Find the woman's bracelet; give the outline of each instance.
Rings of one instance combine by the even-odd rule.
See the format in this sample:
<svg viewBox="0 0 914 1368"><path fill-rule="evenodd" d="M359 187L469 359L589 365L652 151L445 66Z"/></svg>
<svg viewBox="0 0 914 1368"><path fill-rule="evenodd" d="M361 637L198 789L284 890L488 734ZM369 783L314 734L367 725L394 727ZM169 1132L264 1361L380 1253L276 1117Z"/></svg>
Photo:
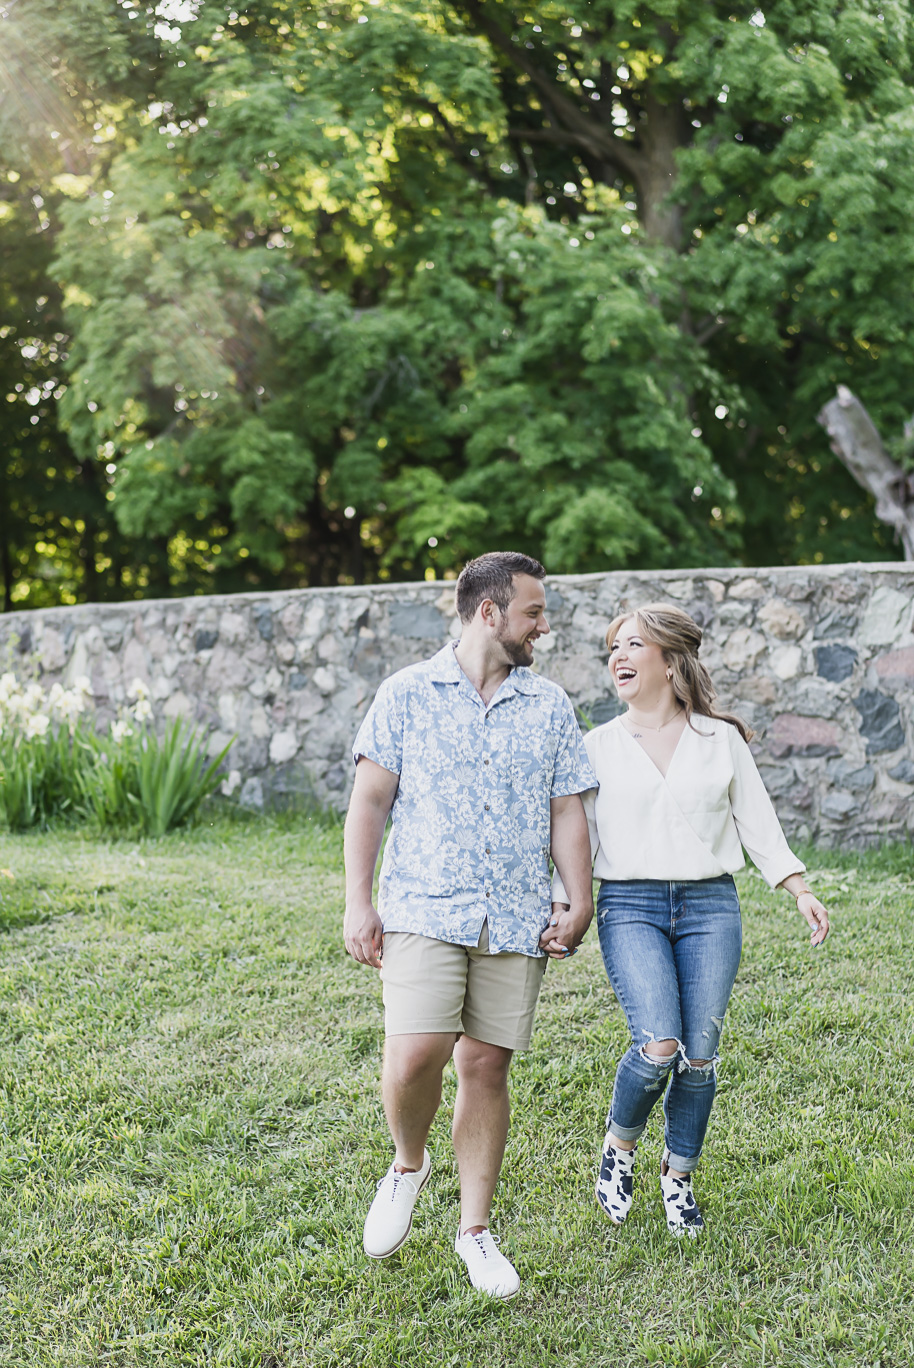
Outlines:
<svg viewBox="0 0 914 1368"><path fill-rule="evenodd" d="M803 896L805 894L812 894L812 890L804 887L795 896L797 903L800 896Z"/></svg>

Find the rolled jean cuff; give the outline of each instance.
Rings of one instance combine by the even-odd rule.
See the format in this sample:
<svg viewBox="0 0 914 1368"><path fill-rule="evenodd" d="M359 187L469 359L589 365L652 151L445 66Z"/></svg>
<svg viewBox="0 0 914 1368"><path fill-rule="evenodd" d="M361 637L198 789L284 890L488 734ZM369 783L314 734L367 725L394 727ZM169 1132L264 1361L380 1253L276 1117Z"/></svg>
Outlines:
<svg viewBox="0 0 914 1368"><path fill-rule="evenodd" d="M614 1122L611 1114L607 1118L606 1129L619 1139L625 1141L637 1141L643 1133L646 1128L646 1122L638 1126L630 1127L621 1126Z"/></svg>
<svg viewBox="0 0 914 1368"><path fill-rule="evenodd" d="M681 1156L669 1150L666 1155L666 1160L668 1167L682 1173L691 1173L695 1171L700 1161L700 1156L689 1157Z"/></svg>

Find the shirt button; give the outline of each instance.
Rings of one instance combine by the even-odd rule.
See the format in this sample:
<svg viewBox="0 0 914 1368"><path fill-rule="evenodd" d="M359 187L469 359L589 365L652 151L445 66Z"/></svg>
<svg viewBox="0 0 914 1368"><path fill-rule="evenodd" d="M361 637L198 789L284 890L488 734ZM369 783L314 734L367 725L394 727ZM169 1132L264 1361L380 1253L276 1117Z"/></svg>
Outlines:
<svg viewBox="0 0 914 1368"><path fill-rule="evenodd" d="M486 848L485 852L488 856L491 853L490 848Z"/></svg>
<svg viewBox="0 0 914 1368"><path fill-rule="evenodd" d="M490 762L488 758L484 759L484 765L488 766Z"/></svg>
<svg viewBox="0 0 914 1368"><path fill-rule="evenodd" d="M490 810L490 806L487 802L484 806L484 807L485 812Z"/></svg>
<svg viewBox="0 0 914 1368"><path fill-rule="evenodd" d="M488 899L491 895L491 893L489 891L486 891L486 895L485 895Z"/></svg>

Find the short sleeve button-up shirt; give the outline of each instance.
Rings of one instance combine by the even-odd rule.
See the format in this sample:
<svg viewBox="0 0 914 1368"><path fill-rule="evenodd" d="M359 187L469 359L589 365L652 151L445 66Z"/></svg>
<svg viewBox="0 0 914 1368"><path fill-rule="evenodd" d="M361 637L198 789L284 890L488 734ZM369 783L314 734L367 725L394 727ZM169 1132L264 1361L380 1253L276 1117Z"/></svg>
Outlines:
<svg viewBox="0 0 914 1368"><path fill-rule="evenodd" d="M358 732L352 749L355 761L365 756L400 777L379 883L378 910L385 932L411 932L457 944L476 946L484 921L488 919L490 953L515 952L540 957L539 940L551 911L549 864L551 799L598 787L571 705L563 689L522 666L512 670L487 706L464 674L450 643L431 659L398 672L383 683Z"/></svg>

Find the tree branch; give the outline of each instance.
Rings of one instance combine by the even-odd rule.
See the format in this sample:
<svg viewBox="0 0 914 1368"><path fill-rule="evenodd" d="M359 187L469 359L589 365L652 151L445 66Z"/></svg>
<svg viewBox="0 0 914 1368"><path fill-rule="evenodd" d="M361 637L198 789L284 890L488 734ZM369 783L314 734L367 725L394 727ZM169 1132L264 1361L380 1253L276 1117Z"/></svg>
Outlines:
<svg viewBox="0 0 914 1368"><path fill-rule="evenodd" d="M475 0L465 0L464 8L468 11L477 27L512 64L527 75L533 85L554 113L553 123L560 120L574 137L571 141L592 155L604 161L612 155L609 148L613 140L612 134L598 124L594 116L583 111L574 100L564 93L558 83L526 55L487 11L485 4Z"/></svg>
<svg viewBox="0 0 914 1368"><path fill-rule="evenodd" d="M631 145L620 139L608 138L605 146L598 151L597 156L598 163L602 166L611 165L633 180L636 176L638 161L637 156L632 154ZM537 129L525 129L509 128L507 136L530 142L544 142L563 147L581 147L581 140L574 132L556 127L544 127Z"/></svg>
<svg viewBox="0 0 914 1368"><path fill-rule="evenodd" d="M437 103L427 98L414 96L415 103L430 112L441 128L450 147L456 158L471 176L490 191L494 190L493 183L485 168L485 163L477 165L475 159L469 156L457 136L455 129Z"/></svg>
<svg viewBox="0 0 914 1368"><path fill-rule="evenodd" d="M875 498L877 518L893 528L903 547L905 560L914 562L914 476L897 465L887 453L877 430L864 406L847 387L839 384L836 398L828 402L816 417L828 433L833 451L858 484Z"/></svg>

